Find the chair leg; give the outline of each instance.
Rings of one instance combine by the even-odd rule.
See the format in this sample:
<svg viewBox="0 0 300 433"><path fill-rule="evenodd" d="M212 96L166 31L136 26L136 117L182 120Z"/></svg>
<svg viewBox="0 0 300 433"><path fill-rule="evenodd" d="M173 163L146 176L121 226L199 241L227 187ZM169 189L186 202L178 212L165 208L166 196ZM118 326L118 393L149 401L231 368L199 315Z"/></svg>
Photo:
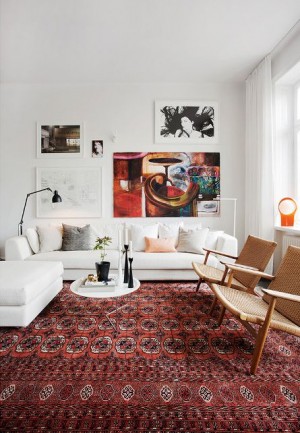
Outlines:
<svg viewBox="0 0 300 433"><path fill-rule="evenodd" d="M226 310L226 309L223 305L221 311L218 322L218 326L222 326L221 325L223 321Z"/></svg>
<svg viewBox="0 0 300 433"><path fill-rule="evenodd" d="M250 371L251 374L255 375L263 350L264 346L267 336L270 325L271 319L275 306L276 302L276 298L272 298L270 302L267 314L263 325L260 329L257 336L255 347L253 355L252 360Z"/></svg>
<svg viewBox="0 0 300 433"><path fill-rule="evenodd" d="M217 297L215 296L209 311L209 315L210 315L213 313L213 309L214 310L217 303Z"/></svg>
<svg viewBox="0 0 300 433"><path fill-rule="evenodd" d="M201 284L203 281L202 277L201 279L200 277L196 287L196 292L198 292Z"/></svg>

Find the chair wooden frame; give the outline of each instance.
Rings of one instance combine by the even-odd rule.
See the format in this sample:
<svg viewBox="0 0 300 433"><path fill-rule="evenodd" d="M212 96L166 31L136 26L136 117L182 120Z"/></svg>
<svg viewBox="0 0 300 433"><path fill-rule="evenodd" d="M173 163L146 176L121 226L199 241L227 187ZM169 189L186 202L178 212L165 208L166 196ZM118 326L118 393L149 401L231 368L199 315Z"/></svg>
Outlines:
<svg viewBox="0 0 300 433"><path fill-rule="evenodd" d="M240 270L245 269L255 270L263 272L267 265L276 247L277 243L272 241L266 240L253 236L249 235L239 256L235 256L214 250L203 248L206 252L203 265L193 261L192 265L199 278L196 289L198 291L202 282L206 282L210 286L213 284L219 284L223 285L251 293L255 293L253 292L261 277L256 274L249 274L245 277L243 272ZM229 272L228 263L221 262L225 267L224 271L212 267L207 264L210 254L220 255L228 259L236 259L235 263L236 267ZM210 310L211 314L218 300L215 297Z"/></svg>
<svg viewBox="0 0 300 433"><path fill-rule="evenodd" d="M277 272L275 277L266 273L253 270L238 268L239 271L250 273L272 281L268 289L261 288L264 295L263 298L254 294L242 292L229 287L216 284L211 285L212 290L224 308L231 312L245 327L255 339L255 346L251 364L250 373L255 374L262 355L268 332L270 328L287 332L300 337L300 248L290 246ZM227 264L228 269L232 271L236 270L238 266ZM219 319L218 325L220 326L223 320L223 313ZM287 277L287 287L284 283L285 274ZM259 325L258 332L252 325ZM291 264L295 267L293 274Z"/></svg>

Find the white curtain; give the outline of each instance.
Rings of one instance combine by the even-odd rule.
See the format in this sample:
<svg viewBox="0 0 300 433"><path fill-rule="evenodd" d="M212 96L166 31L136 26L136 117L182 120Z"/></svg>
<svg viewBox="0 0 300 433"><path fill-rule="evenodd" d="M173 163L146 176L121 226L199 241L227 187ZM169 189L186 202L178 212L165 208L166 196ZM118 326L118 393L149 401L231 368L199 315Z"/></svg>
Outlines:
<svg viewBox="0 0 300 433"><path fill-rule="evenodd" d="M272 93L271 60L268 55L249 76L246 81L246 146L245 155L246 163L245 172L246 176L245 185L245 233L246 237L250 234L270 240L274 239L274 210L273 187L273 162L272 139Z"/></svg>

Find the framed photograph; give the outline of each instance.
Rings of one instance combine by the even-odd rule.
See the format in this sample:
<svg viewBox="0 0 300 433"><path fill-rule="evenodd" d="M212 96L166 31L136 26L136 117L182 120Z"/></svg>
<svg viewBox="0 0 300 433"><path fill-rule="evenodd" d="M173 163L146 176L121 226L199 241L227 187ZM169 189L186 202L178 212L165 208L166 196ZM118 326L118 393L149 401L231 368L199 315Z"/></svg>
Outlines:
<svg viewBox="0 0 300 433"><path fill-rule="evenodd" d="M198 215L209 216L218 215L219 213L219 201L214 201L210 200L212 201L200 201L197 203L197 207Z"/></svg>
<svg viewBox="0 0 300 433"><path fill-rule="evenodd" d="M83 137L83 124L74 124L62 125L58 123L49 125L44 123L37 123L37 157L55 158L70 157L82 157L83 155L84 142Z"/></svg>
<svg viewBox="0 0 300 433"><path fill-rule="evenodd" d="M218 199L220 195L220 153L200 152L123 152L113 154L114 178L114 217L187 217L210 216L219 216L220 212Z"/></svg>
<svg viewBox="0 0 300 433"><path fill-rule="evenodd" d="M92 157L95 158L102 158L103 156L103 140L93 140L92 143Z"/></svg>
<svg viewBox="0 0 300 433"><path fill-rule="evenodd" d="M215 102L177 101L156 101L155 106L155 143L162 143L216 144L218 141L218 127L219 119L218 104Z"/></svg>
<svg viewBox="0 0 300 433"><path fill-rule="evenodd" d="M62 199L62 203L52 204L52 194L47 191L37 194L37 217L54 218L63 217L67 218L88 217L101 217L102 213L102 206L101 202L102 192L102 182L101 167L92 168L88 167L76 167L72 168L58 167L54 168L46 167L41 168L37 168L37 189L41 189L49 187L53 192L57 190Z"/></svg>

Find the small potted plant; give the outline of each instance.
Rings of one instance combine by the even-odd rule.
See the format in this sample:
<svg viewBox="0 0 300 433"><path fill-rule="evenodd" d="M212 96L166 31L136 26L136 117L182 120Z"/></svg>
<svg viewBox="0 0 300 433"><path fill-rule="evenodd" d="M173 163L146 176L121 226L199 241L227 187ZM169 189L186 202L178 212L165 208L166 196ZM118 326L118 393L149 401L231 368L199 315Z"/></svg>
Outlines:
<svg viewBox="0 0 300 433"><path fill-rule="evenodd" d="M107 254L105 249L112 241L111 237L105 236L101 238L97 236L96 241L94 248L92 249L101 251L100 252L100 260L102 261L95 263L98 280L99 281L108 281L108 278L110 266L110 262L106 261L104 261L104 259Z"/></svg>

